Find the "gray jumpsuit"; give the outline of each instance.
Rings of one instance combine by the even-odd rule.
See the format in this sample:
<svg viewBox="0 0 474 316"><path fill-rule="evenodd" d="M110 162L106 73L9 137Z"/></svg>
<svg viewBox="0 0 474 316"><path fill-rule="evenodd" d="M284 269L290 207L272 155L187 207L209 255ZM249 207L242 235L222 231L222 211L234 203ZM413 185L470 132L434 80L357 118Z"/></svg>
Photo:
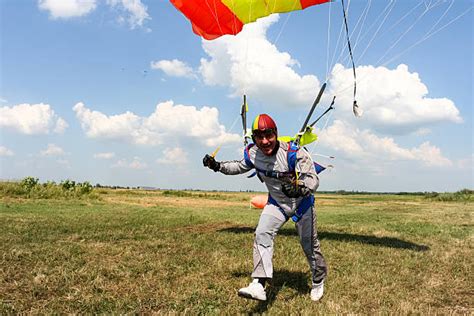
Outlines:
<svg viewBox="0 0 474 316"><path fill-rule="evenodd" d="M270 194L280 207L269 203L263 209L256 229L253 250L253 260L254 266L252 278L272 278L273 274L272 256L274 239L277 233L290 216L295 214L296 209L303 198L289 198L281 191L283 181L260 174L260 178L265 184ZM312 274L312 285L318 284L325 279L327 271L326 263L320 249L320 244L317 236L316 223L316 213L313 205L295 225L300 239L300 243L307 258ZM249 149L249 157L255 168L262 170L271 170L281 172L289 171L287 157L288 143L279 141L279 147L275 155L269 156L264 155L255 145ZM300 182L312 192L315 192L319 184L319 180L310 155L305 149L298 150L295 169L298 173ZM221 162L219 172L229 175L241 174L253 169L245 163L245 159Z"/></svg>

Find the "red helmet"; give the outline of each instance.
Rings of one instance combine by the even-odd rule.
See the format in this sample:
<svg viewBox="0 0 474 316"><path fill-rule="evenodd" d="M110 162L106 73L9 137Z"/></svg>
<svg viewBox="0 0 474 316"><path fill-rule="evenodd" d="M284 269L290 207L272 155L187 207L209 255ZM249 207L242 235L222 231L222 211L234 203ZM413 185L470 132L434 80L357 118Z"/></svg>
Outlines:
<svg viewBox="0 0 474 316"><path fill-rule="evenodd" d="M269 115L265 114L259 114L261 115L257 115L252 124L252 138L255 143L255 134L258 133L263 133L267 135L271 135L271 133L274 133L276 137L277 135L277 127L274 121Z"/></svg>
<svg viewBox="0 0 474 316"><path fill-rule="evenodd" d="M257 130L262 131L269 130L273 130L276 134L277 130L277 127L274 121L269 115L265 114L259 114L261 115L257 115L252 124L252 132Z"/></svg>

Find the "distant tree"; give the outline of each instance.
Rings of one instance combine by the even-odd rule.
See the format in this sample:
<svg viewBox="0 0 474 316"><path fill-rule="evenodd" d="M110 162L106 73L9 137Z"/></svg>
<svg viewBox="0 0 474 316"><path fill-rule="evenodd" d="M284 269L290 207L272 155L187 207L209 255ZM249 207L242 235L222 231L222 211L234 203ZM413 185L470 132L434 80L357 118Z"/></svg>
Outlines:
<svg viewBox="0 0 474 316"><path fill-rule="evenodd" d="M40 179L29 176L27 177L25 177L21 182L21 186L29 192L35 187L39 184L39 180Z"/></svg>

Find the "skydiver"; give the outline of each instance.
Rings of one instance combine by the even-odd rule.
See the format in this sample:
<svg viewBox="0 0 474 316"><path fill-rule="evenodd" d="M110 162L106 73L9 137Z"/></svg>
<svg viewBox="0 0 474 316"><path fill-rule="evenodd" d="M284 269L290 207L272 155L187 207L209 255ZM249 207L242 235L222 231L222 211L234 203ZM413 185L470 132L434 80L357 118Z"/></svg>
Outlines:
<svg viewBox="0 0 474 316"><path fill-rule="evenodd" d="M324 283L327 273L327 267L321 251L316 228L316 214L314 206L314 193L319 185L319 180L309 153L303 149L296 151L296 162L293 168L299 176L295 182L295 172L291 172L291 181L286 177L290 172L288 155L290 147L288 143L277 140L277 127L273 119L265 114L260 114L254 120L252 126L252 138L256 146L251 145L247 147L241 160L217 162L212 155L206 155L203 160L203 164L210 169L228 175L241 174L255 169L260 180L265 183L269 192L269 199L261 214L255 233L253 248L253 271L251 275L253 281L246 287L240 289L237 294L242 297L263 301L267 299L265 288L266 281L273 277L273 266L272 262L274 239L280 228L291 218L296 221L295 226L300 239L300 243L307 258L312 275L312 287L310 296L313 301L321 300L324 290Z"/></svg>

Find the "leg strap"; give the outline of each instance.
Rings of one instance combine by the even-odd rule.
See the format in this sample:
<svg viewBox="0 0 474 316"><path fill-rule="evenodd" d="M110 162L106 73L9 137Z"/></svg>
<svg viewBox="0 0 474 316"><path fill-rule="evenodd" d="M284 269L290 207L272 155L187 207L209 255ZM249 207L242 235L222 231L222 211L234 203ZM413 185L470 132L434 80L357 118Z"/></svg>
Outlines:
<svg viewBox="0 0 474 316"><path fill-rule="evenodd" d="M295 213L291 218L295 223L299 221L304 214L314 205L314 195L310 194L302 199L302 200L299 204ZM275 199L269 194L268 197L268 202L266 203L271 204L277 206L280 211L285 217L286 221L290 218L286 213L279 205Z"/></svg>

